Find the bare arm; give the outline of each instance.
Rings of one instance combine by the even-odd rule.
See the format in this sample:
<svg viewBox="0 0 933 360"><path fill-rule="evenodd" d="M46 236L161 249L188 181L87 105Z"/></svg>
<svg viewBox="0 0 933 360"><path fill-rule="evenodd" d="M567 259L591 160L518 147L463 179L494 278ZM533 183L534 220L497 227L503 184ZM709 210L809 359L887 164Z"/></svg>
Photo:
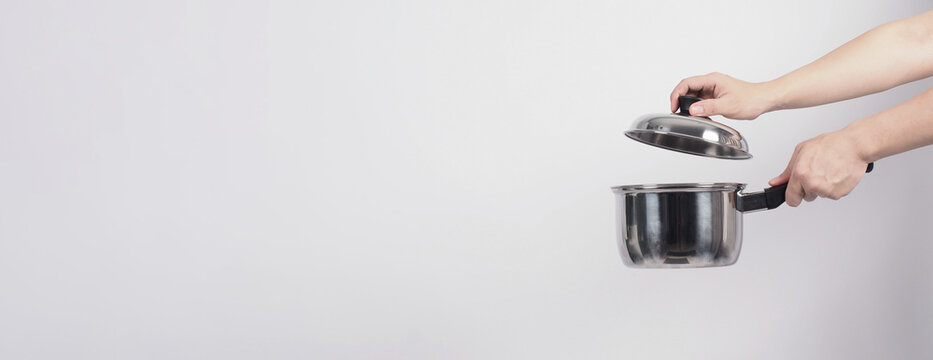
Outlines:
<svg viewBox="0 0 933 360"><path fill-rule="evenodd" d="M866 164L892 155L933 144L933 89L930 89L903 103L877 114L858 120L841 130L820 135L797 146L784 172L770 181L771 186L787 183L786 202L791 206L797 206L804 200L811 201L818 197L838 199L846 195L854 189L864 174Z"/></svg>
<svg viewBox="0 0 933 360"><path fill-rule="evenodd" d="M775 102L770 110L809 107L858 97L886 90L902 84L933 76L933 10L916 16L882 25L852 40L817 60L771 82L775 90Z"/></svg>
<svg viewBox="0 0 933 360"><path fill-rule="evenodd" d="M688 94L708 99L692 104L690 112L696 115L720 115L735 119L754 119L762 113L774 110L807 107L839 101L882 91L901 84L933 76L933 10L910 18L882 25L856 38L817 60L775 80L761 83L750 83L716 73L684 79L671 93L671 108L675 109L678 96ZM888 156L933 144L933 88L910 100L877 114L858 120L841 130L820 135L797 146L785 170L769 183L774 186L787 183L786 202L792 207L819 197L839 199L854 189L864 174L866 164Z"/></svg>
<svg viewBox="0 0 933 360"><path fill-rule="evenodd" d="M841 131L849 133L852 138L860 140L859 155L865 162L872 162L896 154L929 145L933 145L933 87L909 100L875 115L862 119L851 124Z"/></svg>
<svg viewBox="0 0 933 360"><path fill-rule="evenodd" d="M716 73L684 79L671 93L671 110L676 110L678 96L687 94L699 96L706 99L693 105L690 112L699 115L720 115L735 119L753 119L763 113L775 110L807 107L849 99L885 90L901 84L933 76L933 10L916 16L882 25L861 35L813 62L772 81L757 83L746 82Z"/></svg>

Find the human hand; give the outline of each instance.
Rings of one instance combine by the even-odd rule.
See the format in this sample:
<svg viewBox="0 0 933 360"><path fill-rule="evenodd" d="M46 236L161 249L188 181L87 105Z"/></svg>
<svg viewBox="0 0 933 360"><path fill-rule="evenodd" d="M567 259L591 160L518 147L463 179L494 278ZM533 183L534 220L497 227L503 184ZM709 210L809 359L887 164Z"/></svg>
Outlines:
<svg viewBox="0 0 933 360"><path fill-rule="evenodd" d="M768 182L772 186L788 183L785 195L785 202L791 207L795 207L801 204L802 200L811 201L818 197L822 197L837 200L851 192L865 174L868 161L859 152L857 139L844 129L839 131L823 134L797 145L789 163L783 173Z"/></svg>
<svg viewBox="0 0 933 360"><path fill-rule="evenodd" d="M753 120L765 112L773 110L776 97L769 83L751 83L736 79L724 74L714 72L706 75L690 77L682 80L673 90L670 97L672 112L676 112L678 105L678 97L684 95L696 96L707 100L694 103L689 109L691 115L704 116L721 115L730 119Z"/></svg>

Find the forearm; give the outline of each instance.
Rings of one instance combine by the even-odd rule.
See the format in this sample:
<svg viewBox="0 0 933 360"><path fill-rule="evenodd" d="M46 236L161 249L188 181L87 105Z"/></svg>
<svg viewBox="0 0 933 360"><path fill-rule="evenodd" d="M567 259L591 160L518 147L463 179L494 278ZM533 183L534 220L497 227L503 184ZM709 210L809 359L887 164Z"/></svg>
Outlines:
<svg viewBox="0 0 933 360"><path fill-rule="evenodd" d="M886 90L898 85L928 77L933 75L933 10L913 17L882 25L856 38L817 60L786 75L761 85L769 88L774 100L768 110L809 107L858 97Z"/></svg>
<svg viewBox="0 0 933 360"><path fill-rule="evenodd" d="M905 102L875 115L856 121L845 128L841 131L849 136L856 142L862 159L868 163L889 156L921 147L933 144L933 87L917 96Z"/></svg>

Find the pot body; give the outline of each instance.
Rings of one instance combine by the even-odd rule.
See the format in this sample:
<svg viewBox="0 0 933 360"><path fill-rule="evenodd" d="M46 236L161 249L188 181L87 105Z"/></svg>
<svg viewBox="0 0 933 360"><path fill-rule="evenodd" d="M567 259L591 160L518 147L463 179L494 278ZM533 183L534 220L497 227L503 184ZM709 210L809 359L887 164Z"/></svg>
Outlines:
<svg viewBox="0 0 933 360"><path fill-rule="evenodd" d="M736 210L737 193L746 185L735 183L692 183L681 184L634 185L614 187L616 206L617 240L623 262L630 267L651 268L704 267L730 265L736 262L742 245L742 213Z"/></svg>

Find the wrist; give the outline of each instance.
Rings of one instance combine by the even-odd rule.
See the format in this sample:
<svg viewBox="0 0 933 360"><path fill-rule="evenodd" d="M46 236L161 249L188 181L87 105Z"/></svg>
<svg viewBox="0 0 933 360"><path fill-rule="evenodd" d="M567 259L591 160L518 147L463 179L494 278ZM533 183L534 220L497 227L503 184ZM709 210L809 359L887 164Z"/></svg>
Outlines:
<svg viewBox="0 0 933 360"><path fill-rule="evenodd" d="M867 163L873 162L881 158L881 154L883 150L883 146L881 138L877 132L872 130L867 118L853 123L840 130L839 133L847 138L853 145L856 152L856 156L863 161Z"/></svg>
<svg viewBox="0 0 933 360"><path fill-rule="evenodd" d="M779 77L778 79L755 84L761 89L760 92L761 100L764 109L763 113L786 109L788 108L787 95L786 87Z"/></svg>

